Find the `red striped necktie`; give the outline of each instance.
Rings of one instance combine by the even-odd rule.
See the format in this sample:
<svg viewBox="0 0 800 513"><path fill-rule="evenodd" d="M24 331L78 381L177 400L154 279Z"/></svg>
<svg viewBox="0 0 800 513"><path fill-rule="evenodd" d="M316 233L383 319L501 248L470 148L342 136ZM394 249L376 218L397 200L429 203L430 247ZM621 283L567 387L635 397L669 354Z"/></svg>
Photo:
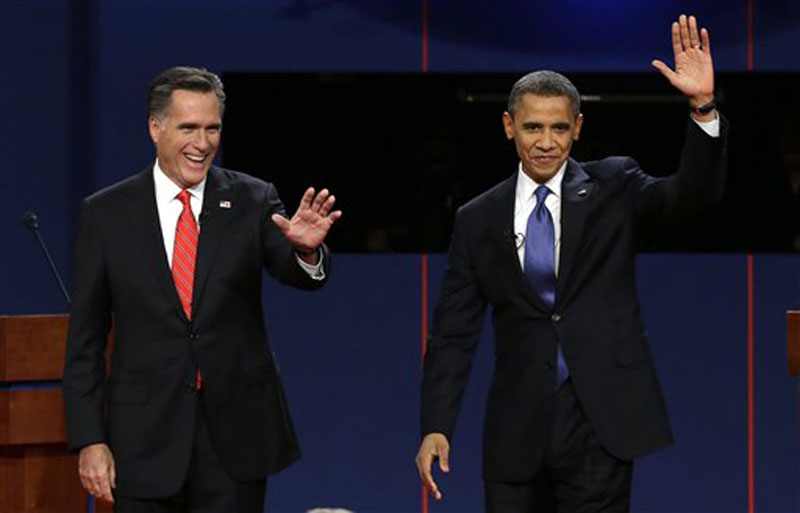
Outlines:
<svg viewBox="0 0 800 513"><path fill-rule="evenodd" d="M183 190L177 196L184 206L177 223L174 245L172 265L172 275L180 301L187 318L191 320L191 306L192 300L198 237L198 228L191 207L190 201L191 195L187 190Z"/></svg>
<svg viewBox="0 0 800 513"><path fill-rule="evenodd" d="M181 304L187 318L191 320L192 316L191 306L192 302L198 239L198 227L192 211L190 201L191 195L187 190L183 190L176 197L183 203L183 209L178 220L175 237L172 264L172 275ZM200 390L202 386L202 375L197 367L195 383L196 390Z"/></svg>

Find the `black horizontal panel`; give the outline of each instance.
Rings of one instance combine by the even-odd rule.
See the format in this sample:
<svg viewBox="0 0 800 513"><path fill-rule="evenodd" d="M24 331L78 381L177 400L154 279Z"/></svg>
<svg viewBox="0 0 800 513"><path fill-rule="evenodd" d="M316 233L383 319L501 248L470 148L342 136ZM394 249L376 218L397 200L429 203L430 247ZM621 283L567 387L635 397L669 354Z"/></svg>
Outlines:
<svg viewBox="0 0 800 513"><path fill-rule="evenodd" d="M504 138L501 121L508 92L518 74L262 74L229 73L224 75L228 98L223 141L223 165L275 182L289 210L293 211L306 186L327 187L334 192L345 214L329 240L338 251L377 252L445 251L454 214L459 205L515 172L517 160L512 144ZM646 251L796 251L800 219L800 102L793 91L800 90L800 74L740 74L719 74L716 81L722 111L731 122L729 179L723 205L703 217L669 231L654 234L641 244ZM631 155L651 174L663 177L676 169L688 113L685 102L657 73L637 74L570 74L583 97L584 129L572 155L583 161L610 155Z"/></svg>

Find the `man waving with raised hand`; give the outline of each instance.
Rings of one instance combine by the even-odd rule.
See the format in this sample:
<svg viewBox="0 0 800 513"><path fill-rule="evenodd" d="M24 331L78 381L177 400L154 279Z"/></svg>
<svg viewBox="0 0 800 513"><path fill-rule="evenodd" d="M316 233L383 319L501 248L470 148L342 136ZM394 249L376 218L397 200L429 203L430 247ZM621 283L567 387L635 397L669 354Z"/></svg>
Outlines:
<svg viewBox="0 0 800 513"><path fill-rule="evenodd" d="M491 305L495 338L495 368L486 410L483 455L487 512L629 512L634 459L673 442L670 424L642 321L635 283L635 252L639 235L686 218L718 203L724 187L727 122L718 115L714 103L714 75L708 30L698 30L696 18L681 16L672 26L674 69L655 59L652 64L687 98L690 113L679 167L674 175L662 179L649 176L630 157L611 157L583 164L570 158L571 145L578 141L584 121L577 89L566 77L551 71L537 71L524 76L513 86L503 118L504 134L513 142L520 161L515 174L458 209L441 294L430 332L423 373L421 415L423 438L415 461L422 481L437 500L444 496L432 473L437 459L441 471L449 472L450 443L487 305Z"/></svg>

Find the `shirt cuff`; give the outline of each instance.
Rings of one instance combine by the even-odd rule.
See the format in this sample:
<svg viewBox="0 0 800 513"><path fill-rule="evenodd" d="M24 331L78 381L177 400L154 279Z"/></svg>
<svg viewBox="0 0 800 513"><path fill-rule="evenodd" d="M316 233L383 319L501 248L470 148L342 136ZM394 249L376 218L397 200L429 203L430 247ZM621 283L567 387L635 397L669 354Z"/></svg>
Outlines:
<svg viewBox="0 0 800 513"><path fill-rule="evenodd" d="M322 251L318 249L319 257L319 262L315 265L311 265L302 260L299 255L295 254L295 258L302 269L314 280L320 281L325 279L325 273L323 267L323 263L324 255Z"/></svg>
<svg viewBox="0 0 800 513"><path fill-rule="evenodd" d="M719 115L715 112L715 119L708 121L704 122L696 120L692 116L692 120L711 137L719 137L720 131L720 122Z"/></svg>

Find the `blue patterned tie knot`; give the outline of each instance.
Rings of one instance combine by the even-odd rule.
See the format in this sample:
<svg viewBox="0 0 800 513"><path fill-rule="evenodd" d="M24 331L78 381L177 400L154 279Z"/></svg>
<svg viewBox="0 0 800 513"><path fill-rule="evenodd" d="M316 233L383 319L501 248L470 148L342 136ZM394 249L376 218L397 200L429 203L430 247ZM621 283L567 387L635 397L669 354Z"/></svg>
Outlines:
<svg viewBox="0 0 800 513"><path fill-rule="evenodd" d="M546 198L550 192L550 189L546 186L539 186L534 193L537 200L537 209L540 205L544 207L544 202Z"/></svg>

